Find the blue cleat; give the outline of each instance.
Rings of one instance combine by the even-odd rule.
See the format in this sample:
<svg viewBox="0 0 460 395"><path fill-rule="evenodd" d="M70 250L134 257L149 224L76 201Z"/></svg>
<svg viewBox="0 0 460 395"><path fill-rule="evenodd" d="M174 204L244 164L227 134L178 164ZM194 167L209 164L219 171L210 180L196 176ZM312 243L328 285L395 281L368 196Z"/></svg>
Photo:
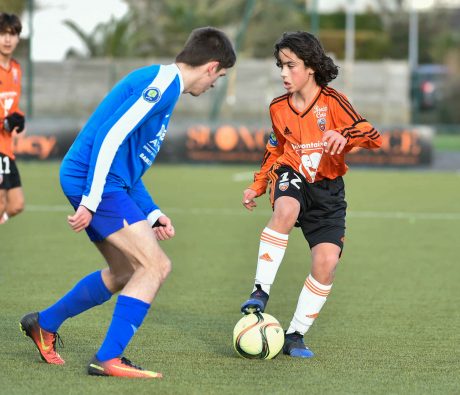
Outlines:
<svg viewBox="0 0 460 395"><path fill-rule="evenodd" d="M263 313L269 298L268 294L262 290L260 285L256 283L256 290L251 294L249 299L242 304L241 308L241 312L244 314L259 313Z"/></svg>
<svg viewBox="0 0 460 395"><path fill-rule="evenodd" d="M306 358L310 358L314 356L314 354L309 348L305 346L303 337L304 336L297 332L290 334L285 334L285 340L283 348L283 354L289 355L293 357Z"/></svg>

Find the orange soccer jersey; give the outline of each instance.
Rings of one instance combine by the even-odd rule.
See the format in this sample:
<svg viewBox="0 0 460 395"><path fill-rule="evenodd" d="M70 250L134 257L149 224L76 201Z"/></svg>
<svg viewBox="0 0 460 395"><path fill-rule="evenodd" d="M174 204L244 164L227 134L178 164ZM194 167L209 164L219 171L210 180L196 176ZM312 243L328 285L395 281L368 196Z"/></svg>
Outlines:
<svg viewBox="0 0 460 395"><path fill-rule="evenodd" d="M325 178L332 179L345 174L348 168L345 162L345 153L349 151L354 147L377 148L381 146L381 136L376 129L356 112L345 96L334 89L329 87L322 87L307 110L300 112L294 107L289 94L275 98L270 105L270 113L273 129L266 146L266 150L260 171L255 174L254 181L250 188L256 191L258 196L265 193L271 173L282 165L287 165L303 175L308 182L312 183ZM334 130L346 137L347 143L342 153L333 155L324 152L323 133L329 130Z"/></svg>
<svg viewBox="0 0 460 395"><path fill-rule="evenodd" d="M15 112L22 113L19 109L19 103L21 92L21 78L22 74L20 64L12 59L8 70L0 66L0 153L8 156L12 159L15 158L12 145L12 133L4 130L3 123L5 117Z"/></svg>

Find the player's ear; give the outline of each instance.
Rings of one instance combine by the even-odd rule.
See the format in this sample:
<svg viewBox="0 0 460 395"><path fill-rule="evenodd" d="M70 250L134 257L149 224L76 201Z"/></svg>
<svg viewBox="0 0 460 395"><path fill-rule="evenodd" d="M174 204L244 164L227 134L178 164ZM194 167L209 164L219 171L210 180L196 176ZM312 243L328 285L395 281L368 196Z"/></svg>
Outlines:
<svg viewBox="0 0 460 395"><path fill-rule="evenodd" d="M208 63L208 65L207 70L209 74L213 74L217 73L219 69L219 64L221 64L217 61L212 61Z"/></svg>

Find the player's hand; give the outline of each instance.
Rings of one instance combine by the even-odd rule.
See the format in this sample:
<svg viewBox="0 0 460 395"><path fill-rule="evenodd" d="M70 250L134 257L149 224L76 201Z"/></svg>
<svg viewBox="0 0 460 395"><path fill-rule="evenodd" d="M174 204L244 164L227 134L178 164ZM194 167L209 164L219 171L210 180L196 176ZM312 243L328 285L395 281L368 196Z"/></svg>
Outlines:
<svg viewBox="0 0 460 395"><path fill-rule="evenodd" d="M245 208L251 211L257 206L256 202L253 200L256 198L257 194L253 189L247 188L249 189L244 190L243 194L243 198L242 202Z"/></svg>
<svg viewBox="0 0 460 395"><path fill-rule="evenodd" d="M346 138L336 131L332 130L329 130L324 133L322 141L325 143L325 152L332 155L337 154L341 154L347 142Z"/></svg>
<svg viewBox="0 0 460 395"><path fill-rule="evenodd" d="M159 226L152 227L157 240L166 240L170 239L175 236L175 230L173 226L170 218L165 215L163 215L158 218L157 222Z"/></svg>
<svg viewBox="0 0 460 395"><path fill-rule="evenodd" d="M93 215L91 211L84 206L80 205L77 209L74 215L70 216L70 214L67 218L68 223L75 232L79 232L83 230L88 227L92 219Z"/></svg>
<svg viewBox="0 0 460 395"><path fill-rule="evenodd" d="M21 114L17 112L15 112L5 117L4 122L4 130L8 131L9 132L15 132L19 133L23 131L25 126L25 117Z"/></svg>

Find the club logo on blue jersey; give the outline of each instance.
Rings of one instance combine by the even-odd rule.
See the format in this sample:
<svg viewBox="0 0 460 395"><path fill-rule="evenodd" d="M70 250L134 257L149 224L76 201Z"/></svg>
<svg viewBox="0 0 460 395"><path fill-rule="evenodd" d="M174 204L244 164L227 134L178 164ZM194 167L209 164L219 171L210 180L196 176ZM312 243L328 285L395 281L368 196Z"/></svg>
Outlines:
<svg viewBox="0 0 460 395"><path fill-rule="evenodd" d="M142 95L144 99L145 100L150 103L155 103L159 101L161 97L161 93L159 89L155 87L148 87L143 91Z"/></svg>

